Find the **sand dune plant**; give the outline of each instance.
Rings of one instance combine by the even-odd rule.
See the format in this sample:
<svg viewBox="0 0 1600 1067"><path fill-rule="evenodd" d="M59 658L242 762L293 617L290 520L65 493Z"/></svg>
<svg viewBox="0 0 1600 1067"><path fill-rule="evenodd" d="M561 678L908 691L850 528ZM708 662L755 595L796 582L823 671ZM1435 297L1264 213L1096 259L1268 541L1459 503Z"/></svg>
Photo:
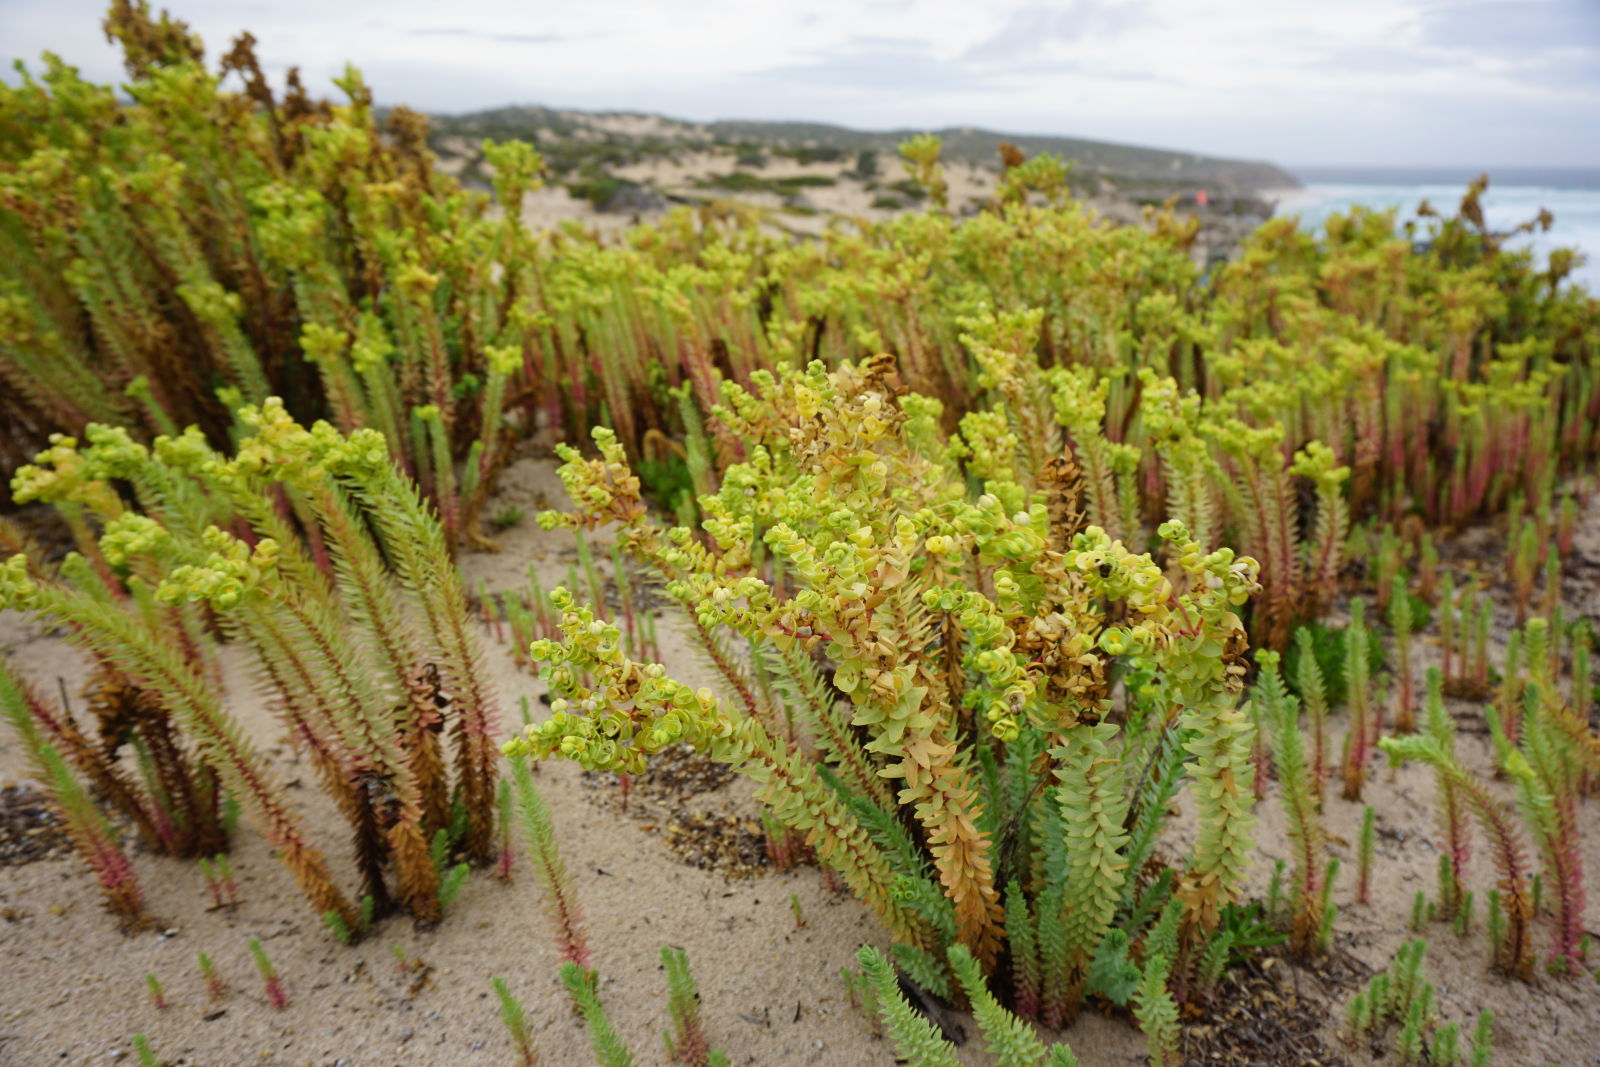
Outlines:
<svg viewBox="0 0 1600 1067"><path fill-rule="evenodd" d="M166 1011L170 1005L166 997L163 985L154 973L146 973L145 982L149 999L152 1006L159 1011Z"/></svg>
<svg viewBox="0 0 1600 1067"><path fill-rule="evenodd" d="M667 977L668 1009L673 1029L663 1035L669 1061L689 1067L725 1067L728 1059L725 1055L711 1048L700 1015L700 994L684 950L670 946L662 946L661 959Z"/></svg>
<svg viewBox="0 0 1600 1067"><path fill-rule="evenodd" d="M1375 1055L1382 1049L1386 1062L1435 1067L1450 1067L1461 1062L1460 1023L1440 1023L1434 986L1426 978L1422 967L1427 944L1421 938L1401 945L1388 969L1377 974L1349 1002L1346 1009L1346 1034L1352 1042L1366 1042ZM1485 1010L1480 1017L1473 1041L1469 1045L1474 1065L1489 1063L1489 1036L1493 1015ZM1385 1041L1397 1025L1390 1045Z"/></svg>
<svg viewBox="0 0 1600 1067"><path fill-rule="evenodd" d="M1519 807L1538 848L1545 870L1545 884L1552 888L1556 921L1551 967L1560 973L1575 974L1581 972L1586 898L1582 860L1581 824L1578 818L1580 764L1569 751L1565 737L1550 729L1545 693L1558 700L1558 694L1530 682L1526 690L1526 710L1522 719L1521 744L1514 749L1498 725L1493 709L1488 709L1491 731L1502 767L1516 785Z"/></svg>
<svg viewBox="0 0 1600 1067"><path fill-rule="evenodd" d="M105 906L129 929L149 925L143 894L133 867L114 828L40 729L35 717L43 699L25 683L0 664L0 711L20 740L35 773L45 785L54 806L67 827L77 853L93 873L99 885Z"/></svg>
<svg viewBox="0 0 1600 1067"><path fill-rule="evenodd" d="M1263 650L1256 658L1261 671L1251 699L1262 706L1264 718L1270 725L1273 759L1285 811L1289 818L1293 853L1290 935L1291 950L1304 959L1320 952L1318 933L1322 925L1325 836L1313 786L1315 781L1306 757L1305 742L1300 729L1298 700L1287 692L1279 673L1279 654ZM1366 873L1370 862L1370 845L1363 853L1362 890L1358 891L1358 900L1365 896Z"/></svg>
<svg viewBox="0 0 1600 1067"><path fill-rule="evenodd" d="M75 776L103 799L108 808L131 823L141 843L153 852L179 857L202 856L225 847L230 836L216 775L185 745L183 735L157 698L108 661L100 658L88 689L89 698L83 717L72 715L63 695L59 703L18 677L7 680L0 695L7 717L29 750L44 745L61 765L60 772ZM193 629L181 635L167 631L185 643Z"/></svg>
<svg viewBox="0 0 1600 1067"><path fill-rule="evenodd" d="M1350 621L1345 633L1344 668L1344 687L1348 702L1349 716L1343 756L1343 798L1354 801L1361 798L1371 754L1381 730L1380 709L1373 695L1368 648L1372 638L1365 625L1365 602L1358 597L1350 603Z"/></svg>
<svg viewBox="0 0 1600 1067"><path fill-rule="evenodd" d="M735 455L732 438L708 416L724 379L749 384L754 370L897 354L908 386L947 402L951 423L1000 399L1010 383L987 364L977 318L1031 317L1026 355L1046 370L1079 373L1096 404L1078 410L1070 440L1091 475L1093 524L1139 549L1143 518L1178 517L1208 550L1226 541L1260 558L1263 595L1250 624L1257 641L1280 648L1294 623L1325 609L1336 589L1349 522L1412 508L1434 524L1502 510L1521 484L1544 486L1600 449L1595 305L1483 229L1478 184L1453 218L1424 218L1417 247L1396 231L1394 214L1355 210L1313 237L1288 216L1265 224L1226 267L1206 276L1193 263L1194 221L1158 210L1145 227L1111 225L1065 195L1066 164L1044 155L1007 168L996 200L973 219L949 213L939 138L923 134L903 146L907 171L929 200L927 212L839 227L804 245L773 233L756 211L681 210L612 244L574 229L550 240L528 231L519 207L543 176L543 161L524 140L475 144L494 196L463 189L429 153L426 119L402 107L381 118L358 71L335 79L343 102L316 100L296 76L275 95L247 34L212 68L187 26L117 2L105 25L128 59L130 104L51 57L0 94L0 375L14 388L0 400L0 455L22 456L53 428L78 433L88 421L125 423L142 439L194 423L220 443L234 405L280 394L298 416L382 432L397 463L439 507L447 538L477 542L484 500L516 434L543 425L572 439L603 420L637 461L681 431L698 493ZM1160 413L1168 383L1190 426L1174 436ZM1007 397L1008 418L1029 418Z"/></svg>
<svg viewBox="0 0 1600 1067"><path fill-rule="evenodd" d="M468 194L433 164L423 144L426 119L401 107L382 122L357 71L337 79L345 104L312 99L294 74L281 98L268 86L248 33L209 71L198 39L180 23L151 17L146 4L112 3L104 28L128 58L130 105L120 106L113 88L90 84L55 57L0 95L0 238L8 252L0 269L1 375L17 392L4 411L30 406L35 418L7 426L7 434L38 427L78 432L88 420L129 424L140 437L196 423L215 441L227 431L231 407L281 394L297 412L326 416L346 432L367 426L383 432L396 461L437 502L448 538L478 537L478 513L504 456L506 396L526 374L527 316L511 314L522 276L495 275L488 264L513 257L530 242L515 210L491 219L487 197ZM538 182L541 163L528 145L488 146L499 175L496 192L515 203ZM244 81L243 92L222 88L234 73Z"/></svg>
<svg viewBox="0 0 1600 1067"><path fill-rule="evenodd" d="M595 989L595 976L569 960L563 963L560 972L561 981L573 1003L583 1017L597 1063L602 1067L631 1067L635 1062L634 1055L607 1015Z"/></svg>
<svg viewBox="0 0 1600 1067"><path fill-rule="evenodd" d="M1030 497L1021 452L964 426L960 453L987 476L974 499L937 425L937 403L892 389L893 364L881 358L859 368L757 376L757 392L729 387L716 418L739 432L748 461L728 468L721 491L701 498L707 540L651 521L614 435L597 430L598 459L564 448L563 479L579 510L540 517L547 525L617 523L625 550L665 578L669 594L689 611L725 691L693 690L623 652L621 633L561 589L552 595L563 637L533 645L553 690L552 716L506 746L509 755L571 758L586 766L638 774L660 748L683 740L756 779L773 818L806 834L808 843L882 919L896 938L896 960L929 990L953 990L945 949L960 943L991 973L1008 938L1007 913L1033 927L1008 931L1012 944L1037 953L1041 1017L1058 1024L1078 1010L1098 945L1146 888L1128 855L1156 839L1166 809L1144 803L1185 776L1196 785L1201 835L1185 864L1162 884L1181 903L1185 944L1203 943L1238 892L1250 849L1249 720L1238 706L1245 636L1237 612L1255 587L1253 560L1201 549L1176 522L1161 528L1174 577L1097 529L1066 526L1082 498L1070 454L1050 459ZM1122 727L1103 720L1111 707L1110 678L1122 670L1145 679ZM782 706L766 705L743 665L759 658ZM728 637L748 645L748 657L728 655ZM812 742L788 741L791 720ZM916 837L897 820L897 811L915 819ZM770 581L780 560L786 593Z"/></svg>
<svg viewBox="0 0 1600 1067"><path fill-rule="evenodd" d="M635 777L683 746L752 782L768 856L781 871L814 861L882 924L849 985L904 1061L941 1067L964 1058L917 998L971 1009L985 1050L1003 1067L1068 1066L1074 1053L1041 1037L1093 1010L1135 1019L1152 1065L1184 1062L1184 1024L1218 1004L1238 959L1284 940L1297 968L1331 952L1338 910L1323 800L1332 775L1361 810L1353 897L1373 927L1407 919L1374 914L1378 831L1416 833L1373 776L1374 753L1427 764L1434 784L1437 889L1415 889L1409 922L1472 937L1479 903L1493 969L1531 985L1536 957L1563 977L1592 971L1581 814L1600 781L1590 626L1562 596L1586 576L1584 517L1600 447L1600 300L1565 281L1577 254L1535 255L1487 227L1481 179L1452 214L1350 210L1313 232L1284 215L1205 267L1197 216L1170 203L1122 226L1071 195L1082 184L1066 161L1005 145L994 198L966 212L938 136L910 137L884 187L922 207L827 219L813 240L782 228L782 211L707 200L607 237L576 224L539 234L524 207L547 173L530 139L431 141L469 159L459 170L433 156L428 119L403 107L383 108L354 67L321 100L246 34L213 58L185 24L133 0L112 0L102 28L124 56L126 85L95 85L53 54L0 86L0 463L26 516L0 516L0 605L67 639L87 660L82 701L0 665L0 709L109 910L127 928L150 923L130 854L181 858L182 898L234 923L272 901L241 897L227 855L241 810L337 940L355 942L388 915L438 924L478 866L510 882L522 853L560 961L560 982L605 1067L642 1062L606 1011L580 899L533 775L543 758L617 774L624 812ZM520 506L494 501L496 476L554 440L571 509L538 520L575 536L566 585L467 589L455 555L527 536ZM1491 1016L1463 1051L1459 1023L1442 1023L1416 940L1347 1005L1347 1033L1387 1062L1443 1065L1489 1057ZM241 665L347 836L330 844L228 697ZM684 950L663 947L668 1061L720 1065ZM548 682L549 712L506 738L481 648L486 633ZM1246 901L1259 804L1277 805L1266 901ZM539 1062L529 1015L498 977L490 984L517 1058ZM1495 520L1500 560L1453 573L1461 527ZM710 684L690 686L655 615L662 598ZM722 193L831 183L814 175L771 182L739 170ZM288 996L260 941L248 942L270 1005ZM789 894L794 927L818 938L827 916ZM397 950L398 967L421 988L431 967ZM198 963L212 1001L227 991L204 952ZM1508 596L1518 624L1503 643L1494 624ZM1446 697L1483 705L1459 726ZM1348 707L1342 752L1327 723ZM616 178L589 165L588 192Z"/></svg>
<svg viewBox="0 0 1600 1067"><path fill-rule="evenodd" d="M503 978L493 977L490 982L500 1008L500 1016L511 1038L513 1047L517 1053L521 1067L536 1067L541 1061L534 1041L525 1010L520 1002L510 991Z"/></svg>
<svg viewBox="0 0 1600 1067"><path fill-rule="evenodd" d="M1182 1060L1178 1007L1169 987L1178 950L1177 933L1177 908L1170 904L1147 938L1145 961L1133 999L1134 1012L1146 1037L1150 1062L1161 1067L1176 1067Z"/></svg>
<svg viewBox="0 0 1600 1067"><path fill-rule="evenodd" d="M205 982L208 997L213 1003L226 998L228 990L226 983L221 977L210 957L201 951L198 955L198 963L202 978Z"/></svg>
<svg viewBox="0 0 1600 1067"><path fill-rule="evenodd" d="M473 863L494 859L495 702L481 678L477 637L438 522L390 461L381 435L368 429L346 437L322 423L307 431L271 402L239 411L241 443L233 458L213 451L195 431L142 446L120 431L91 425L86 446L64 437L14 479L20 494L93 510L105 529L92 548L108 569L103 573L83 557L69 557L56 580L35 581L20 555L7 563L0 592L5 602L69 630L74 640L123 677L140 680L133 697L196 748L200 761L253 815L320 914L349 936L398 906L426 922L441 916L440 873L428 846L441 833ZM255 677L350 825L367 915L350 905L279 787L219 697L201 605L227 636L251 649ZM108 480L131 485L141 512L124 507ZM450 810L455 803L465 813L458 842ZM447 742L454 747L454 784L444 759Z"/></svg>
<svg viewBox="0 0 1600 1067"><path fill-rule="evenodd" d="M533 781L532 775L526 763L518 761L512 764L513 808L522 835L524 848L539 888L541 903L552 931L561 959L585 970L589 968L590 952L587 937L577 904L577 897L566 868L557 849L553 827L548 810Z"/></svg>
<svg viewBox="0 0 1600 1067"><path fill-rule="evenodd" d="M1515 816L1490 790L1480 777L1462 765L1436 738L1420 734L1382 739L1381 748L1392 756L1422 761L1434 767L1480 824L1500 876L1492 904L1492 915L1504 915L1504 937L1490 937L1495 943L1495 968L1524 980L1531 978L1533 961L1529 927L1534 911L1529 863Z"/></svg>
<svg viewBox="0 0 1600 1067"><path fill-rule="evenodd" d="M1438 904L1441 918L1449 919L1455 916L1461 906L1467 866L1471 854L1470 817L1462 791L1450 773L1436 768L1439 825L1444 837L1446 849L1441 867L1442 890ZM1445 754L1454 756L1455 724L1445 707L1443 699L1444 675L1438 668L1430 668L1426 677L1427 688L1425 730Z"/></svg>
<svg viewBox="0 0 1600 1067"><path fill-rule="evenodd" d="M266 953L259 939L251 938L248 943L248 947L263 983L263 988L269 1004L276 1009L281 1011L286 1009L289 1003L286 991L281 978Z"/></svg>

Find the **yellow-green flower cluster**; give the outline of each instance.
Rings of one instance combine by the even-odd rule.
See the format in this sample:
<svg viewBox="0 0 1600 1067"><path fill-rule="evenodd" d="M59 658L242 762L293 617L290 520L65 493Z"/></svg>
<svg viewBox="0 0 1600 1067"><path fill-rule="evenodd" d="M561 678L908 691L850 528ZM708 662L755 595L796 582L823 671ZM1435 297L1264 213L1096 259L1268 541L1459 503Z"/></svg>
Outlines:
<svg viewBox="0 0 1600 1067"><path fill-rule="evenodd" d="M648 757L669 745L688 740L703 748L712 737L725 735L731 727L710 689L695 690L669 678L660 664L639 665L627 660L622 651L620 633L616 626L596 620L590 608L577 606L566 589L556 589L550 598L561 613L562 642L540 640L529 648L533 659L546 664L540 671L554 693L562 694L551 702L552 717L527 727L524 735L507 743L502 750L509 756L563 757L587 768L639 774L646 769ZM586 674L601 679L601 689L593 692L580 681Z"/></svg>
<svg viewBox="0 0 1600 1067"><path fill-rule="evenodd" d="M0 564L0 607L23 610L32 608L40 588L29 574L27 557L19 552Z"/></svg>
<svg viewBox="0 0 1600 1067"><path fill-rule="evenodd" d="M147 516L133 513L127 513L108 523L100 539L100 547L108 563L117 567L125 566L131 558L156 552L170 542L170 536L163 526Z"/></svg>
<svg viewBox="0 0 1600 1067"><path fill-rule="evenodd" d="M301 332L301 347L306 359L314 363L323 363L335 366L343 356L349 341L349 335L343 330L317 322L311 322L304 325Z"/></svg>
<svg viewBox="0 0 1600 1067"><path fill-rule="evenodd" d="M201 564L184 565L173 569L157 588L156 595L163 603L174 604L196 601L207 601L215 608L225 611L239 606L252 589L257 588L263 579L275 569L280 552L278 542L264 537L252 547L216 527L210 527L201 537L202 546L211 550L211 555Z"/></svg>

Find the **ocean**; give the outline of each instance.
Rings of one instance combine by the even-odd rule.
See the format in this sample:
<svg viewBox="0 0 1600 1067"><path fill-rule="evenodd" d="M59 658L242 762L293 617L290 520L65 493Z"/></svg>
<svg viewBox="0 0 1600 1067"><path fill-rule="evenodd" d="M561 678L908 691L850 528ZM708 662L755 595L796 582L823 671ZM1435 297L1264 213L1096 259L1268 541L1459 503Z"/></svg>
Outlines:
<svg viewBox="0 0 1600 1067"><path fill-rule="evenodd" d="M1509 229L1537 215L1541 207L1549 209L1555 220L1549 232L1521 236L1516 241L1532 247L1541 259L1557 247L1574 247L1585 253L1589 260L1569 274L1569 281L1586 286L1591 293L1600 296L1600 168L1507 167L1487 170L1491 182L1482 202L1490 229ZM1453 215L1468 183L1481 172L1465 168L1366 168L1305 166L1290 168L1306 187L1278 197L1276 214L1298 214L1305 226L1318 228L1329 215L1360 205L1378 209L1399 208L1398 221L1413 218L1417 205L1426 198L1442 215Z"/></svg>

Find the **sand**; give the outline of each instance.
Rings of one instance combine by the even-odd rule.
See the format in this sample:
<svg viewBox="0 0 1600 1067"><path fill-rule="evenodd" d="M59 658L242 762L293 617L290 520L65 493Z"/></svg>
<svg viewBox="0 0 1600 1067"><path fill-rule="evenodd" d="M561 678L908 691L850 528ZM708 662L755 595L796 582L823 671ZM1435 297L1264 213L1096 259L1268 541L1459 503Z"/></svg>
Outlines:
<svg viewBox="0 0 1600 1067"><path fill-rule="evenodd" d="M143 1033L166 1064L375 1065L511 1064L515 1060L487 981L501 975L527 1007L546 1064L591 1063L584 1034L556 982L556 957L527 868L509 886L477 873L438 928L417 931L407 919L390 919L354 948L337 945L309 912L258 834L245 824L232 856L243 900L237 908L208 911L205 882L196 864L139 854L133 858L159 926L149 933L121 935L75 859L49 859L0 870L0 1065L131 1063L130 1035ZM660 946L684 947L701 987L705 1025L712 1042L738 1064L891 1064L892 1051L848 1003L838 974L862 943L885 945L884 933L861 905L828 889L815 867L733 881L680 863L644 814L620 815L613 786L588 784L571 765L548 764L538 776L583 908L606 1008L642 1064L664 1063L661 1034L667 1024ZM1362 807L1328 795L1327 815L1333 850L1347 860L1338 889L1337 969L1276 967L1285 997L1327 1017L1321 1063L1384 1064L1386 1056L1344 1046L1338 1029L1352 974L1383 967L1406 939L1413 892L1433 888L1437 841L1431 772L1415 767L1375 771L1365 797L1379 812L1380 839L1372 906L1354 906L1354 847ZM1489 975L1482 929L1461 940L1439 924L1428 927L1428 975L1438 986L1439 1016L1468 1030L1482 1007L1496 1011L1496 1067L1600 1064L1600 985L1538 976L1531 987ZM500 537L501 553L465 556L467 581L495 590L521 587L531 562L547 588L563 579L572 556L570 534L539 531L531 514L563 500L549 460L522 459L508 470L496 505L521 506L529 517ZM350 874L343 823L315 787L312 771L284 744L281 729L246 683L243 656L233 648L226 655L228 704L292 788L338 871ZM0 613L0 650L10 663L54 689L58 676L74 694L86 673L81 658L56 635L42 633L14 613ZM1066 1035L1084 1065L1143 1063L1144 1040L1129 1022L1090 1011ZM1600 522L1591 508L1569 569L1568 614L1600 619ZM542 684L513 664L506 650L489 641L489 672L512 723L522 696L538 711ZM1281 811L1270 791L1263 805L1251 891L1263 893L1273 859L1289 855ZM247 937L260 938L285 981L291 1005L282 1013L268 1006L245 949ZM756 815L748 783L736 781L691 803L752 826ZM1446 561L1498 554L1504 535L1483 529L1445 545ZM1585 805L1585 871L1593 900L1600 882L1600 833L1592 800ZM664 659L686 682L704 680L669 621L662 624ZM232 992L216 1005L208 1002L194 956L211 954ZM0 783L27 777L15 739L0 730ZM1192 835L1193 806L1185 795L1166 842L1174 854ZM1459 749L1480 770L1488 766L1487 740L1464 729ZM1469 881L1481 894L1491 881L1489 858L1479 843ZM171 1007L158 1012L144 992L146 971L161 977ZM961 1052L965 1063L989 1063L974 1033ZM402 972L392 950L397 944L420 968ZM789 895L797 897L807 924L797 929ZM1547 921L1535 933L1541 954L1549 943ZM1343 712L1332 719L1334 737L1343 735Z"/></svg>

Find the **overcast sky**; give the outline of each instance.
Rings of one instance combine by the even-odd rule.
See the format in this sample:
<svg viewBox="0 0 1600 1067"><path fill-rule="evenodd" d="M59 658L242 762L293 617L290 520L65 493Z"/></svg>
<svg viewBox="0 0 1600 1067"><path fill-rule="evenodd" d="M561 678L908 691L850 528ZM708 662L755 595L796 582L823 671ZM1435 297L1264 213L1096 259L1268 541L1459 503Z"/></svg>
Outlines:
<svg viewBox="0 0 1600 1067"><path fill-rule="evenodd" d="M1297 164L1600 165L1600 0L1059 0L1039 3L960 0L867 0L850 3L760 0L590 0L560 4L479 0L189 0L174 9L204 37L213 60L240 30L251 29L269 74L298 64L312 90L333 92L329 80L348 60L362 68L380 101L451 113L514 103L658 112L689 119L740 118L819 120L867 128L978 125L1005 131L1060 134ZM122 78L120 63L98 28L104 5L96 0L0 0L0 52L9 61L53 50L98 82Z"/></svg>

